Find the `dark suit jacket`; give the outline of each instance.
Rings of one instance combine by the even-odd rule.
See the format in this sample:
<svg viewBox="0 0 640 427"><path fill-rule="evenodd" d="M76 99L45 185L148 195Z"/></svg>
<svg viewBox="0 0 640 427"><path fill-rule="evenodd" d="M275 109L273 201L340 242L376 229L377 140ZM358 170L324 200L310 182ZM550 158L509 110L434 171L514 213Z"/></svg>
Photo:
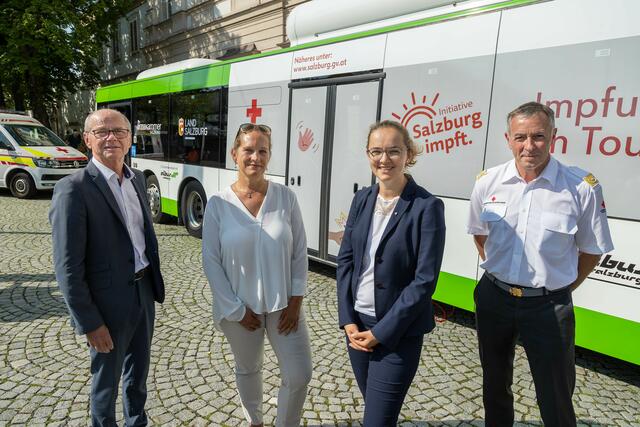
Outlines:
<svg viewBox="0 0 640 427"><path fill-rule="evenodd" d="M59 181L55 186L49 216L52 227L53 253L56 278L68 308L77 333L86 334L104 324L111 330L120 330L137 300L134 279L135 270L133 245L128 233L124 218L107 182L94 164L90 161L86 168ZM158 246L145 193L145 176L139 171L134 171L135 177L132 181L143 210L146 255L149 260L154 299L159 302L164 301L164 285L159 266Z"/></svg>
<svg viewBox="0 0 640 427"><path fill-rule="evenodd" d="M393 349L402 337L425 334L435 327L431 301L442 262L445 235L444 208L443 202L418 185L410 178L384 231L374 259L375 295L375 307L378 323L372 328L372 332L379 342ZM358 280L365 267L363 263L369 232L379 188L377 184L356 192L351 206L338 257L337 280L339 323L341 329L345 324L358 323L358 315L354 309Z"/></svg>

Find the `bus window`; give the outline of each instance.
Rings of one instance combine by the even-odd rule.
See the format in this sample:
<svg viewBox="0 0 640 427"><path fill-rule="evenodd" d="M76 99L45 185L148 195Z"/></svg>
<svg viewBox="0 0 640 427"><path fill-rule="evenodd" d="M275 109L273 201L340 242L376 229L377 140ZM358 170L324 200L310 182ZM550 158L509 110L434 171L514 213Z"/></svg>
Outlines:
<svg viewBox="0 0 640 427"><path fill-rule="evenodd" d="M221 115L221 94L219 90L206 89L171 96L171 134L169 154L169 161L215 167L224 167L224 152L221 153L221 140L226 140L226 128L223 132L222 124L224 121Z"/></svg>
<svg viewBox="0 0 640 427"><path fill-rule="evenodd" d="M134 141L136 145L136 157L160 160L168 160L169 126L169 95L163 95L159 96L133 99L133 106L135 117L135 122L133 125L134 137Z"/></svg>

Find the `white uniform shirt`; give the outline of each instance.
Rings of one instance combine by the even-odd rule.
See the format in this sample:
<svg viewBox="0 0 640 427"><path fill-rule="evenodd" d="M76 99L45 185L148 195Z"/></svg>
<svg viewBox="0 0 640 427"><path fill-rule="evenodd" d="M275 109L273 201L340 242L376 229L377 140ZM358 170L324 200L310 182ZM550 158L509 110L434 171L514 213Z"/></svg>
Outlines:
<svg viewBox="0 0 640 427"><path fill-rule="evenodd" d="M145 254L146 246L144 231L144 221L142 208L132 181L136 177L127 164L123 165L123 178L122 183L119 182L117 173L108 167L99 162L94 156L92 161L106 180L119 207L126 224L128 233L133 244L135 265L135 271L138 272L150 264Z"/></svg>
<svg viewBox="0 0 640 427"><path fill-rule="evenodd" d="M513 160L483 172L478 176L470 200L470 212L467 229L468 234L488 236L484 247L486 260L480 264L486 270L504 282L531 287L545 287L551 290L562 288L572 283L577 277L578 251L590 254L603 254L613 249L601 187L592 175L576 167L568 167L551 157L550 161L539 177L528 183L521 178Z"/></svg>
<svg viewBox="0 0 640 427"><path fill-rule="evenodd" d="M374 317L376 316L375 307L374 269L375 265L373 261L384 231L399 200L399 196L389 200L385 200L378 194L369 233L367 244L365 251L367 255L363 263L364 270L359 279L354 307L355 311Z"/></svg>
<svg viewBox="0 0 640 427"><path fill-rule="evenodd" d="M301 214L295 195L289 188L277 183L269 182L267 193L256 218L251 214L230 187L212 196L206 207L203 227L202 244L203 267L211 288L213 299L213 316L217 327L223 318L230 321L241 321L245 314L245 306L258 314L275 312L287 307L290 296L301 296L305 295L308 267L306 237Z"/></svg>

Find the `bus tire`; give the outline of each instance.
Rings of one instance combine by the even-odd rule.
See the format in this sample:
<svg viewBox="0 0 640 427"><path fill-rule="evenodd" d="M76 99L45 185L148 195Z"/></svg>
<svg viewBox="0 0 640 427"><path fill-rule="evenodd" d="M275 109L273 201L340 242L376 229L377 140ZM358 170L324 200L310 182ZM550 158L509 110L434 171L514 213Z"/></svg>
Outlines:
<svg viewBox="0 0 640 427"><path fill-rule="evenodd" d="M160 224L168 222L170 218L170 216L162 212L162 201L160 188L158 180L155 175L151 174L146 179L146 190L147 198L153 222Z"/></svg>
<svg viewBox="0 0 640 427"><path fill-rule="evenodd" d="M202 227L205 209L207 200L205 192L200 182L193 180L186 185L182 193L181 202L181 218L187 230L190 235L198 238L202 238Z"/></svg>
<svg viewBox="0 0 640 427"><path fill-rule="evenodd" d="M26 172L21 171L14 174L11 179L9 187L11 192L14 197L22 199L32 198L36 193L36 189L34 181L30 174Z"/></svg>

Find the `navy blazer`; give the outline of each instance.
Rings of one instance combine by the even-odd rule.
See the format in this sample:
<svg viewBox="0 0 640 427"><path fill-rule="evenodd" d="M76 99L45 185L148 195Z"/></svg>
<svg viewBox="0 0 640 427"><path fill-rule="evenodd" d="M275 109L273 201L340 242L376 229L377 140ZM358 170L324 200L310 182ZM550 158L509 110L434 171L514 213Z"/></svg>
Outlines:
<svg viewBox="0 0 640 427"><path fill-rule="evenodd" d="M56 278L68 308L77 333L86 334L104 324L111 330L126 328L126 320L136 301L134 250L123 216L107 182L94 164L90 161L86 168L60 180L55 186L49 216L52 227L53 253ZM134 170L133 184L143 211L146 254L149 261L148 272L151 276L154 299L161 303L164 299L164 284L160 269L157 240L153 228L152 219L146 198L144 173Z"/></svg>
<svg viewBox="0 0 640 427"><path fill-rule="evenodd" d="M419 185L410 177L398 201L395 209L384 231L374 259L375 307L377 323L372 329L373 334L379 342L392 349L396 347L402 337L428 334L435 326L431 298L434 291L442 262L445 238L444 203ZM365 267L362 262L366 257L366 246L379 188L378 184L361 190L354 196L345 228L338 258L337 281L339 324L342 329L346 324L358 323L358 315L354 309L355 297L359 278Z"/></svg>

